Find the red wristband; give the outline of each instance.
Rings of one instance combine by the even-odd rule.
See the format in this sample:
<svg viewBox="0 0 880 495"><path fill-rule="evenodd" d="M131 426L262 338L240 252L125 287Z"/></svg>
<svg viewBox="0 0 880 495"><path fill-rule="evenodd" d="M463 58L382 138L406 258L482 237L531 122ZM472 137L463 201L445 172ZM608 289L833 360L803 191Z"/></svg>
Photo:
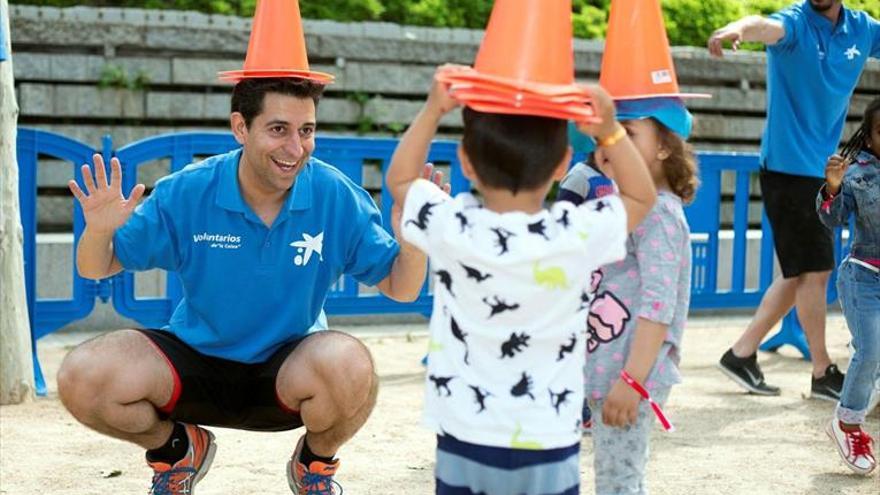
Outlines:
<svg viewBox="0 0 880 495"><path fill-rule="evenodd" d="M668 432L674 431L674 427L666 417L659 405L655 402L653 400L648 392L639 382L634 379L623 369L620 374L621 379L637 392L644 400L648 400L657 418L660 422L664 429Z"/></svg>

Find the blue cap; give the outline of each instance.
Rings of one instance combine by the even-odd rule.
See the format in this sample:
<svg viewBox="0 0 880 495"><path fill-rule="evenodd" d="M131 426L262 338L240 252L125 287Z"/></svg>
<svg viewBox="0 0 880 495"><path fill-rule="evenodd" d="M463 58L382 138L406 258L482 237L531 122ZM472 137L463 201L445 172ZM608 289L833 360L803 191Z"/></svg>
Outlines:
<svg viewBox="0 0 880 495"><path fill-rule="evenodd" d="M688 139L692 129L693 117L686 108L681 99L673 97L657 97L653 98L646 98L616 101L617 119L621 121L653 118L678 135L683 139Z"/></svg>
<svg viewBox="0 0 880 495"><path fill-rule="evenodd" d="M691 133L693 121L693 117L686 108L681 99L674 97L656 97L615 101L618 121L637 120L648 118L653 118L678 135L683 139L687 139ZM590 137L578 131L574 123L569 123L568 131L570 144L575 152L590 153L596 149L595 141Z"/></svg>

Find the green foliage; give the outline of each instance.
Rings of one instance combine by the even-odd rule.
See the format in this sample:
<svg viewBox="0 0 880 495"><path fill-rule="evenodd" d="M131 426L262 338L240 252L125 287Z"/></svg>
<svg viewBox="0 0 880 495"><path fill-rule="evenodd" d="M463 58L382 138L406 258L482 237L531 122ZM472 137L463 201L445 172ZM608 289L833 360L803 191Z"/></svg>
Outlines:
<svg viewBox="0 0 880 495"><path fill-rule="evenodd" d="M876 0L846 0L845 5L849 8L863 10L870 14L873 18L880 20L880 1Z"/></svg>
<svg viewBox="0 0 880 495"><path fill-rule="evenodd" d="M591 39L600 38L604 38L607 30L607 10L595 5L587 4L581 6L573 5L573 14L572 18L574 35L579 38L586 38Z"/></svg>
<svg viewBox="0 0 880 495"><path fill-rule="evenodd" d="M327 19L339 21L372 21L379 20L384 8L380 0L322 0L318 1L304 1L300 2L301 14L304 18L321 19Z"/></svg>
<svg viewBox="0 0 880 495"><path fill-rule="evenodd" d="M493 4L493 0L301 0L300 5L303 17L315 19L330 19L340 21L382 21L403 24L444 27L457 27L481 29L485 26ZM702 46L713 31L729 22L750 14L767 15L795 2L795 0L662 0L667 31L671 44ZM252 16L258 0L9 0L14 4L32 4L64 7L80 5L190 10L229 15ZM585 38L602 38L605 34L610 0L572 0L574 36ZM844 0L848 8L865 10L874 17L880 19L880 0Z"/></svg>
<svg viewBox="0 0 880 495"><path fill-rule="evenodd" d="M102 67L98 82L98 87L104 89L112 88L117 89L142 90L146 89L150 83L150 79L148 74L142 70L139 70L131 77L123 67L113 64L107 64Z"/></svg>
<svg viewBox="0 0 880 495"><path fill-rule="evenodd" d="M470 28L480 29L484 27L488 19L493 4L492 0L382 0L385 10L381 20L402 24L447 27Z"/></svg>
<svg viewBox="0 0 880 495"><path fill-rule="evenodd" d="M663 0L662 2L668 37L671 45L703 46L713 31L747 14L742 3L738 1L734 2L727 0Z"/></svg>
<svg viewBox="0 0 880 495"><path fill-rule="evenodd" d="M101 88L127 88L129 83L127 76L123 68L117 65L111 64L103 65L99 78L98 85Z"/></svg>
<svg viewBox="0 0 880 495"><path fill-rule="evenodd" d="M793 3L791 0L743 0L745 11L749 14L769 15L780 10Z"/></svg>

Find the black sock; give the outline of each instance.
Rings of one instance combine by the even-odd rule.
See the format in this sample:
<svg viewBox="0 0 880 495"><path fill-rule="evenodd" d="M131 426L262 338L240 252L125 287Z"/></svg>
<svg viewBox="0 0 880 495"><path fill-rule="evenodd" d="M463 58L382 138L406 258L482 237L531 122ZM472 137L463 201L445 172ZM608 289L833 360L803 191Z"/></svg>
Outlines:
<svg viewBox="0 0 880 495"><path fill-rule="evenodd" d="M183 423L176 422L170 436L164 445L158 448L146 451L147 460L153 462L164 462L172 465L183 458L187 453L189 446L189 440Z"/></svg>
<svg viewBox="0 0 880 495"><path fill-rule="evenodd" d="M317 461L327 464L332 464L334 461L332 454L330 457L325 457L319 456L313 453L308 444L307 439L304 439L302 452L301 450L300 455L300 462L308 467L312 462Z"/></svg>

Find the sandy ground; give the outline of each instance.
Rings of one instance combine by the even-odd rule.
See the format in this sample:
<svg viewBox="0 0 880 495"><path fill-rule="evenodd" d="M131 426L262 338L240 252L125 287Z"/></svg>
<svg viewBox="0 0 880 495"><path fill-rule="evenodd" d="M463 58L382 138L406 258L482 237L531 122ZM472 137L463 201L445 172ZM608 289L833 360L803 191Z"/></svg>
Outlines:
<svg viewBox="0 0 880 495"><path fill-rule="evenodd" d="M862 477L850 474L822 430L832 411L832 403L804 398L809 390L809 367L790 347L777 354L763 354L759 357L770 382L784 387L781 397L748 396L716 370L715 362L748 321L741 317L701 317L692 319L685 335L683 362L684 384L674 389L667 410L678 431L669 435L656 428L648 480L653 494L880 494L880 476ZM0 407L0 494L113 494L146 493L150 475L141 451L134 446L93 433L69 416L58 401L53 377L61 359L82 334L49 336L40 343L40 354L50 387L49 396L24 405ZM424 372L419 361L426 348L426 324L342 328L363 337L376 356L382 383L378 406L366 426L339 454L343 463L338 478L348 494L433 494L434 436L419 426ZM288 493L283 471L299 432L266 434L215 429L219 449L210 473L198 486L198 495ZM841 316L830 316L828 343L833 358L846 369L848 333ZM582 457L583 493L592 493L592 442L585 437ZM873 435L880 438L880 416L876 411L868 422Z"/></svg>

